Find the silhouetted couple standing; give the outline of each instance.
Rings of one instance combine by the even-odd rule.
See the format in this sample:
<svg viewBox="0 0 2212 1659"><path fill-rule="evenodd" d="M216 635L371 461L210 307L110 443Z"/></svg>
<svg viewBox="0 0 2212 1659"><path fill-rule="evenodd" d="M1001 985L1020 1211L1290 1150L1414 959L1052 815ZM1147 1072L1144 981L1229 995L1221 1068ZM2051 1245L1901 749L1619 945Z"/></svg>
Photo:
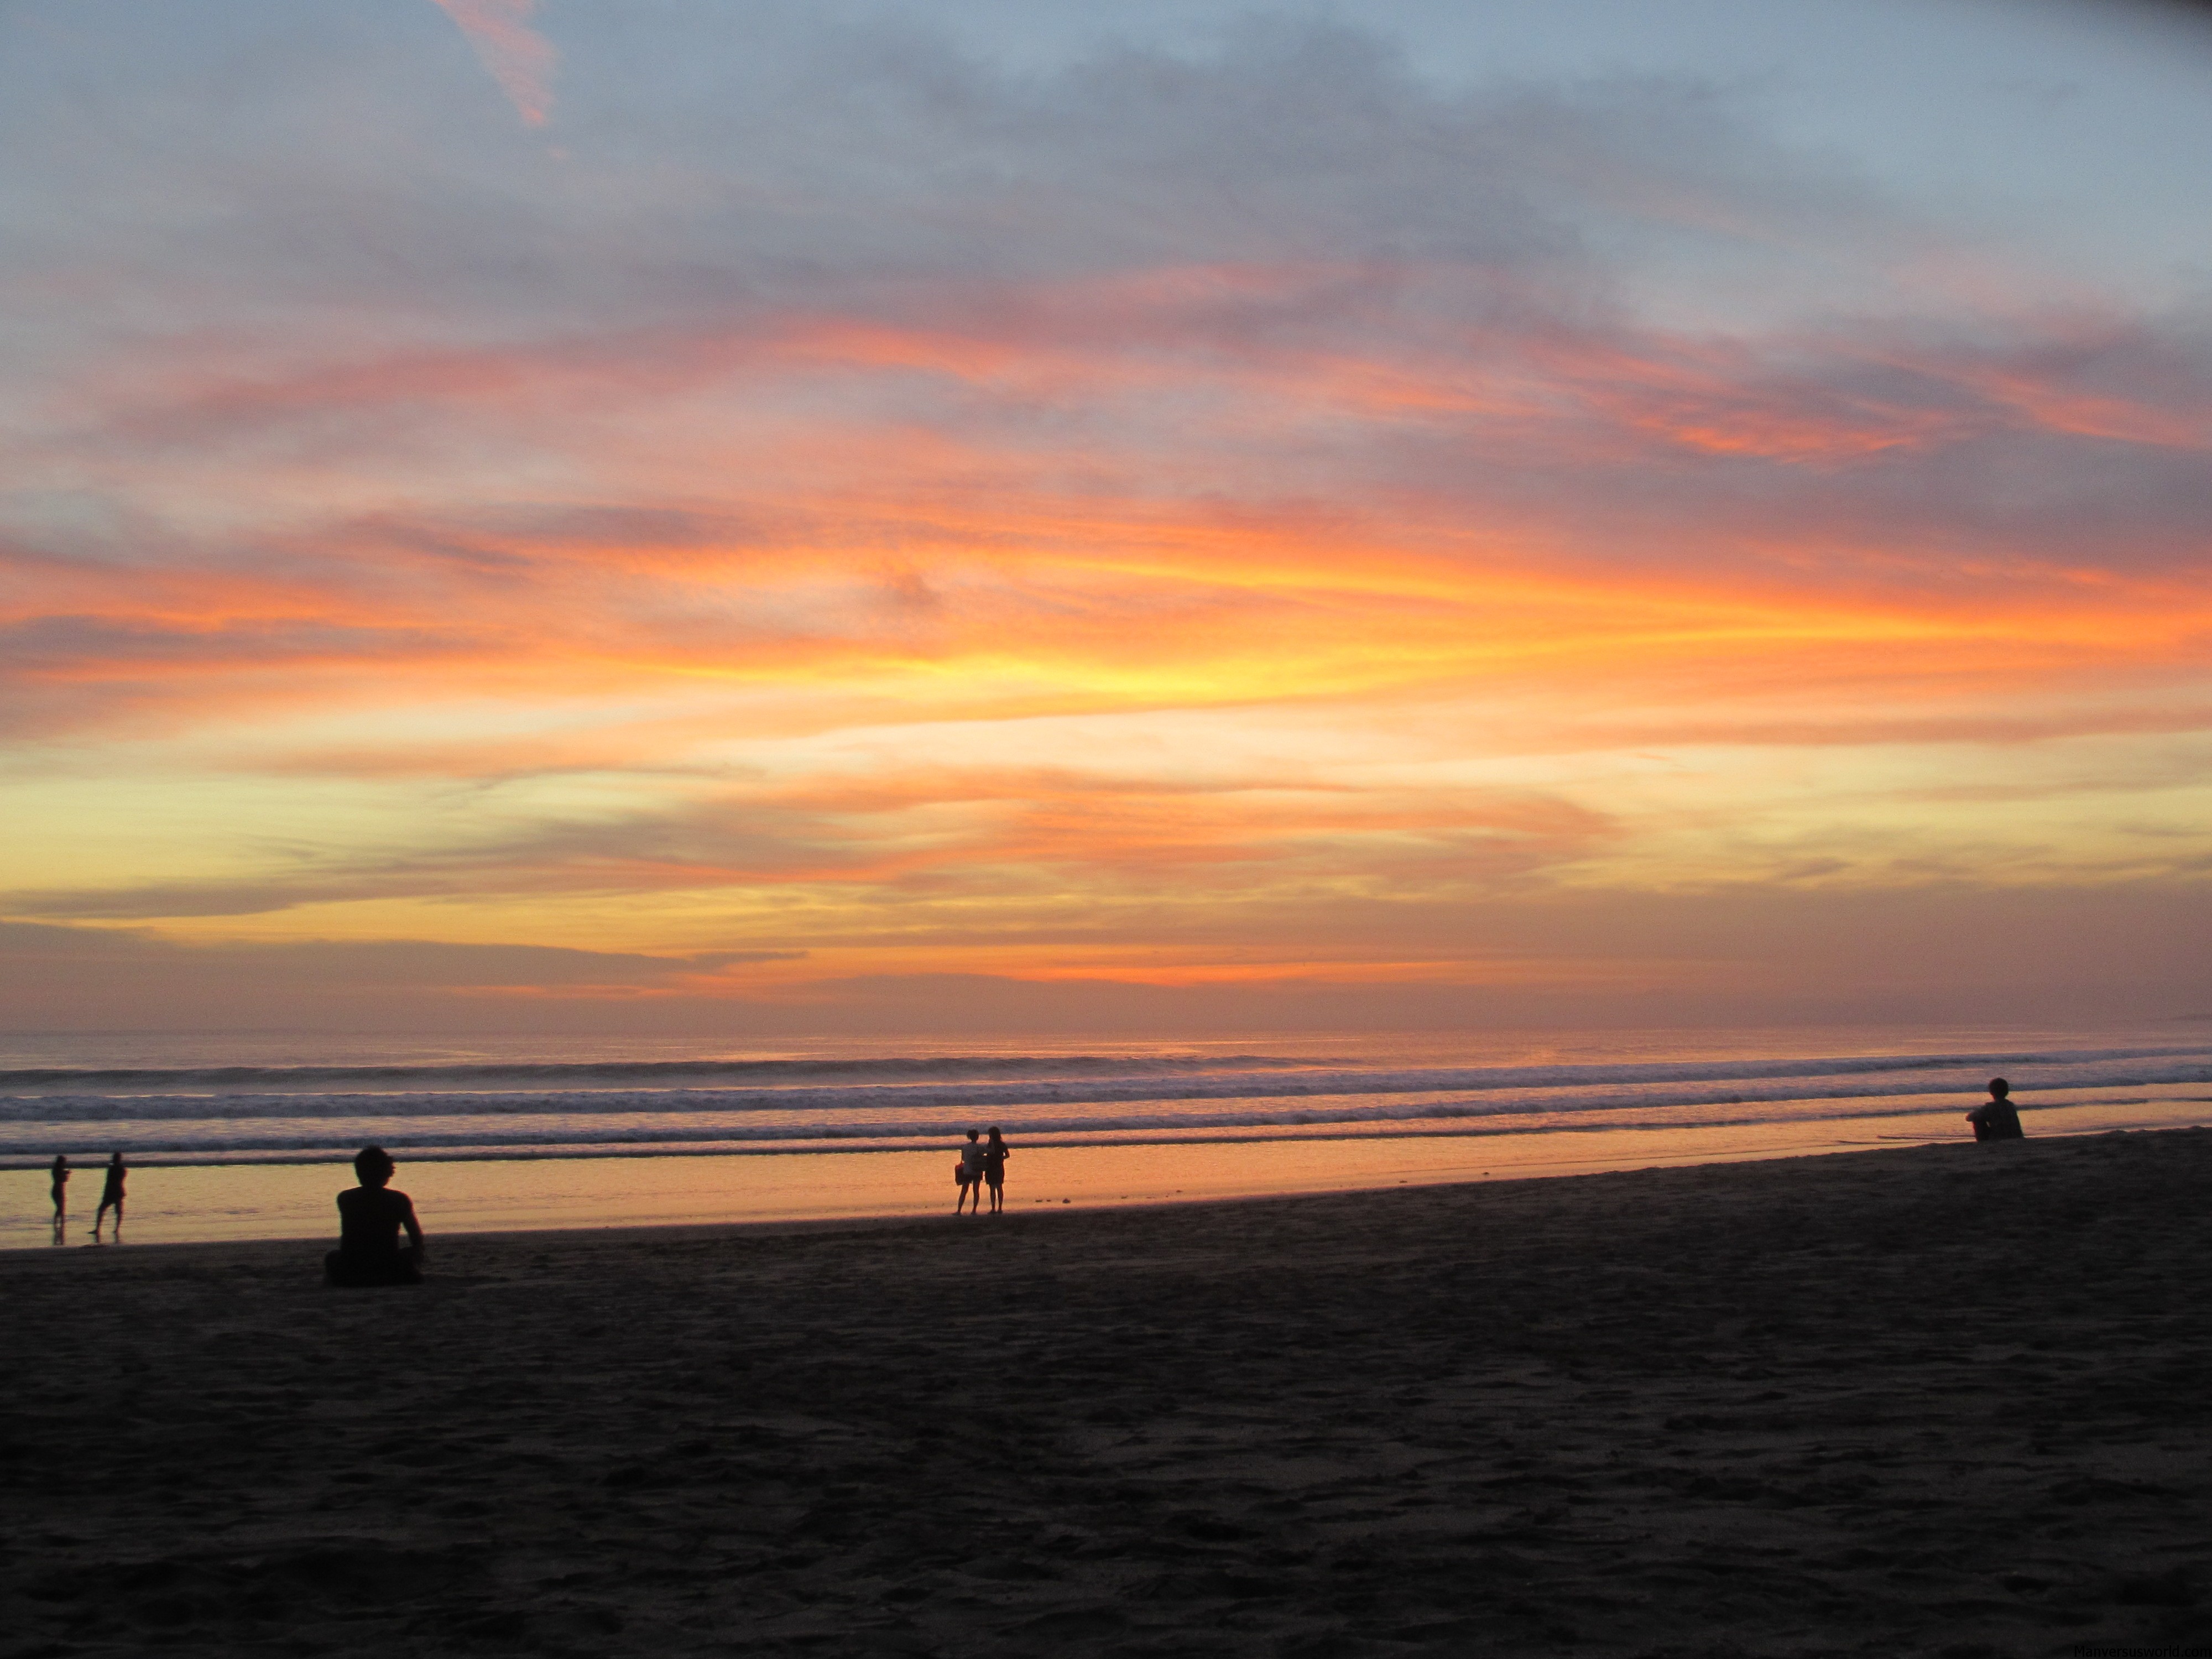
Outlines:
<svg viewBox="0 0 2212 1659"><path fill-rule="evenodd" d="M988 1189L990 1212L1001 1212L1006 1160L1012 1155L997 1126L988 1130L988 1141L980 1140L977 1130L967 1131L967 1146L963 1149L955 1177L959 1189L955 1214L971 1208L974 1212L981 1212L984 1190Z"/></svg>

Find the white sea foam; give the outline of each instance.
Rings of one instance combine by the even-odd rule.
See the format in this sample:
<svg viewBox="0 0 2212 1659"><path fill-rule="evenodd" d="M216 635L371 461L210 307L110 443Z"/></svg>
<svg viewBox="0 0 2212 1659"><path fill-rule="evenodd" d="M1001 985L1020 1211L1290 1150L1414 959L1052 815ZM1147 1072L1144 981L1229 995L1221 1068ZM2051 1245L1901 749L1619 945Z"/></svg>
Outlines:
<svg viewBox="0 0 2212 1659"><path fill-rule="evenodd" d="M1929 1108L1930 1098L1960 1098L2002 1068L2031 1110L2038 1094L2212 1084L2212 1043L1974 1048L1950 1052L1492 1065L1376 1066L1371 1060L1260 1054L1056 1054L317 1066L32 1066L0 1072L0 1155L15 1161L115 1145L133 1154L252 1158L381 1140L417 1156L538 1156L659 1146L750 1150L913 1143L994 1120L1016 1136L1248 1139L1331 1129L1472 1133L1763 1121Z"/></svg>

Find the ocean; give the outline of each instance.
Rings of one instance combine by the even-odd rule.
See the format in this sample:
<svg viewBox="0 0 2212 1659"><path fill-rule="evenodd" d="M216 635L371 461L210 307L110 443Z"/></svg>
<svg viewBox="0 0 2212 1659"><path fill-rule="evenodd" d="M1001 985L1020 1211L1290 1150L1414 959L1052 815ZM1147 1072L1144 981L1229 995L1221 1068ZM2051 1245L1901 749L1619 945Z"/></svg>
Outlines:
<svg viewBox="0 0 2212 1659"><path fill-rule="evenodd" d="M0 1246L41 1243L48 1231L45 1166L58 1152L82 1167L72 1206L97 1202L97 1162L118 1148L134 1167L132 1238L308 1235L322 1231L333 1175L362 1144L379 1142L448 1199L445 1225L578 1226L923 1212L953 1196L934 1174L967 1128L1000 1125L1020 1153L1008 1188L1032 1203L1141 1201L1821 1151L1962 1136L1960 1116L1994 1073L2009 1078L2031 1135L2212 1122L2212 1021L2082 1033L1991 1028L1305 1036L1193 1042L726 1044L678 1040L507 1038L430 1041L293 1035L0 1036ZM560 1192L554 1206L510 1195ZM203 1194L180 1207L154 1194Z"/></svg>

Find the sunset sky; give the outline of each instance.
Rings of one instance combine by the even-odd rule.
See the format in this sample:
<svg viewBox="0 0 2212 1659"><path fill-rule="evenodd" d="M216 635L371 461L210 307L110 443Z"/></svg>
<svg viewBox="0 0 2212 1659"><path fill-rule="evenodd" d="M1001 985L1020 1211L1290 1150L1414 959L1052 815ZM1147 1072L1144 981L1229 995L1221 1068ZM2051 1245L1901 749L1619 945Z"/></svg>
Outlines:
<svg viewBox="0 0 2212 1659"><path fill-rule="evenodd" d="M2174 1019L2212 1004L2212 15L2118 0L1383 0L1364 5L848 0L10 0L0 33L0 1027L820 1031L1217 1030L1775 1020Z"/></svg>

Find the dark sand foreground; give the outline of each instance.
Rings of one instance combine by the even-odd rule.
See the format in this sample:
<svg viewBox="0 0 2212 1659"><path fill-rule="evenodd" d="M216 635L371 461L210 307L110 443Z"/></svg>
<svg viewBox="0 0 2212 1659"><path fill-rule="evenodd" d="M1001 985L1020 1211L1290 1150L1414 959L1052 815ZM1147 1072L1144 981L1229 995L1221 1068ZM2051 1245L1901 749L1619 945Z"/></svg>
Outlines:
<svg viewBox="0 0 2212 1659"><path fill-rule="evenodd" d="M702 1237L450 1238L434 1283L411 1291L325 1291L314 1249L261 1243L0 1257L9 1342L0 1653L62 1654L1393 1654L1413 1652L2041 1654L2112 1644L2212 1647L2212 1131L2175 1131L1267 1202Z"/></svg>

